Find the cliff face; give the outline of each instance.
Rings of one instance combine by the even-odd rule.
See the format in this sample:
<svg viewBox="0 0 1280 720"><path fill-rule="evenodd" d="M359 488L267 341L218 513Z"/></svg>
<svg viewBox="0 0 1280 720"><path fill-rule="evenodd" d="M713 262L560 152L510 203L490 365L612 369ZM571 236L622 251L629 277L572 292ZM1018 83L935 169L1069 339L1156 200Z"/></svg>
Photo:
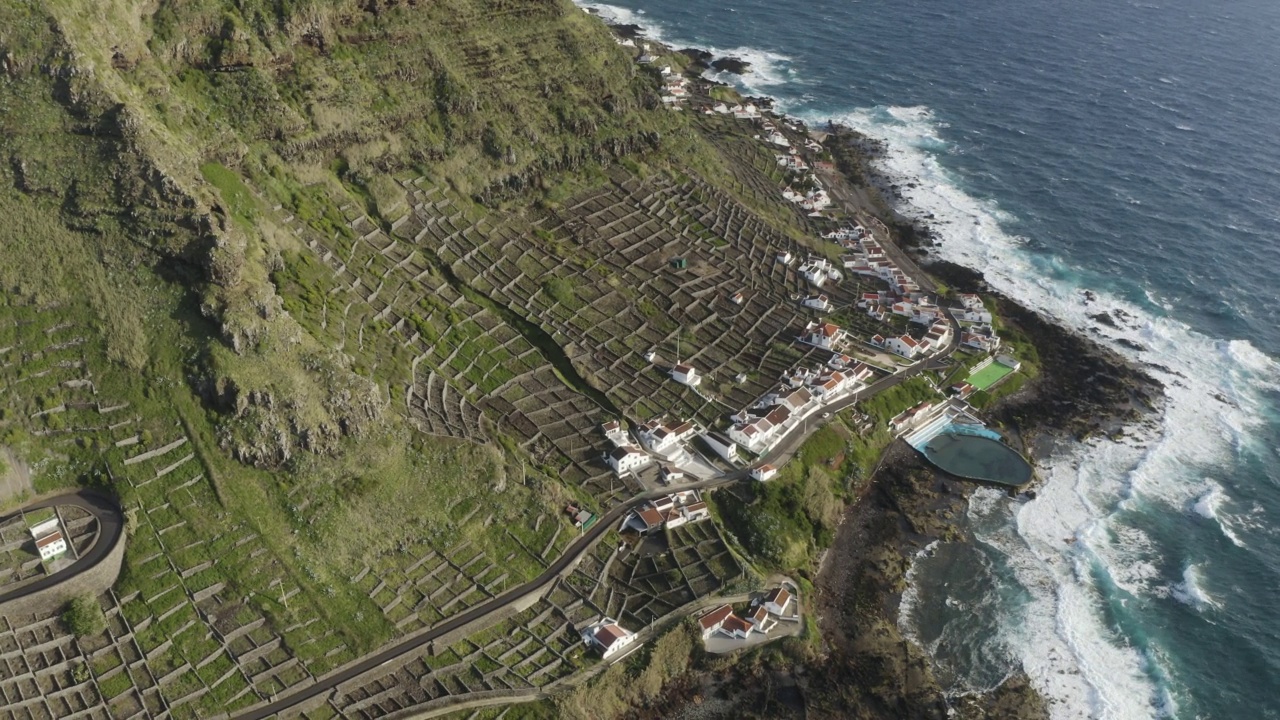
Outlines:
<svg viewBox="0 0 1280 720"><path fill-rule="evenodd" d="M633 64L596 22L564 0L517 0L249 2L187 1L51 2L0 9L0 53L4 74L0 177L16 213L34 220L0 251L11 271L0 279L51 300L77 296L73 280L31 257L35 227L65 227L53 266L118 265L90 285L103 298L92 304L108 332L111 357L139 371L172 348L148 348L148 303L170 293L180 296L181 333L193 346L178 363L209 407L218 411L218 432L224 452L253 465L278 468L302 452L331 453L343 437L358 437L385 421L391 385L408 370L380 360L362 339L349 344L333 326L302 327L287 309L273 277L302 240L279 219L297 216L311 233L355 238L348 219L362 213L389 225L411 213L397 174L442 178L463 194L488 203L540 188L556 173L658 147L667 126L651 84L637 80Z"/></svg>

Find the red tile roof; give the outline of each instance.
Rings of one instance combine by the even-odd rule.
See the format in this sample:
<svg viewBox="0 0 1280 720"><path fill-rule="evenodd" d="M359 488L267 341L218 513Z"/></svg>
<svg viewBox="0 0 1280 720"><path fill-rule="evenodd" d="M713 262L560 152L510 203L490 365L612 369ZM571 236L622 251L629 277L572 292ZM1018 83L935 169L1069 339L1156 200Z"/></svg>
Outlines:
<svg viewBox="0 0 1280 720"><path fill-rule="evenodd" d="M627 636L627 632L619 626L615 624L608 624L597 629L594 636L595 640L605 648L610 648L613 644Z"/></svg>
<svg viewBox="0 0 1280 720"><path fill-rule="evenodd" d="M733 615L733 611L731 606L726 604L719 607L698 619L701 628L705 631L711 630L717 627L721 624L729 617Z"/></svg>

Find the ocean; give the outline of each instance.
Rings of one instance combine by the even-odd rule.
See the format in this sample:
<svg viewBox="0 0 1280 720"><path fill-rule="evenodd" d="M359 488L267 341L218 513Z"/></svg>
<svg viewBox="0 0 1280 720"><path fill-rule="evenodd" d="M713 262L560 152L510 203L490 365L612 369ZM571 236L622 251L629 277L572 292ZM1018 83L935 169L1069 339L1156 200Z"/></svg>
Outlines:
<svg viewBox="0 0 1280 720"><path fill-rule="evenodd" d="M1048 698L1053 718L1280 718L1280 363L1280 323L1275 318L1280 240L1280 7L1274 0L1016 1L944 2L937 0L614 0L609 4L582 2L617 22L639 24L656 40L742 58L753 66L745 76L714 76L750 93L774 96L781 110L816 124L831 119L886 141L889 149L879 168L904 186L901 212L931 219L942 240L938 256L984 271L992 286L1148 367L1167 387L1167 407L1154 426L1129 428L1122 438L1064 445L1042 464L1037 500L1021 504L984 489L974 493L967 516L978 542L937 548L914 563L902 610L902 628L931 653L947 686L956 694L989 688L1020 667ZM1103 311L1120 320L1113 328L1090 317Z"/></svg>

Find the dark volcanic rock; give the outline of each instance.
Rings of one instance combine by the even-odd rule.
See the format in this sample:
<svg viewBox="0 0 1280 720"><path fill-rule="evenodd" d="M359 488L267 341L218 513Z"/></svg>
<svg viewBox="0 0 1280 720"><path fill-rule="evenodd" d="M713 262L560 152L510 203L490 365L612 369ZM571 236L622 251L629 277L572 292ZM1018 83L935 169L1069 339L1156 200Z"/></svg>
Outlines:
<svg viewBox="0 0 1280 720"><path fill-rule="evenodd" d="M711 63L714 57L710 52L696 48L685 48L678 51L679 53L688 57L691 61L688 69L692 70L703 71L711 68Z"/></svg>
<svg viewBox="0 0 1280 720"><path fill-rule="evenodd" d="M643 39L643 27L633 24L610 24L609 27L620 37L627 39Z"/></svg>
<svg viewBox="0 0 1280 720"><path fill-rule="evenodd" d="M742 75L749 71L751 67L749 63L738 58L728 57L715 59L710 66L718 72L726 72L739 75Z"/></svg>
<svg viewBox="0 0 1280 720"><path fill-rule="evenodd" d="M1083 336L1056 324L1043 316L987 288L980 273L939 260L929 266L929 272L959 292L983 292L997 300L997 312L1004 322L1015 327L1029 338L1038 351L1041 369L1040 375L1017 393L1005 399L988 413L994 420L1017 429L1025 436L1033 432L1057 432L1081 438L1122 421L1136 420L1163 403L1163 387L1158 381L1114 352Z"/></svg>
<svg viewBox="0 0 1280 720"><path fill-rule="evenodd" d="M1089 315L1089 318L1100 324L1109 327L1118 329L1119 326L1111 316L1111 315L1105 312L1098 313Z"/></svg>

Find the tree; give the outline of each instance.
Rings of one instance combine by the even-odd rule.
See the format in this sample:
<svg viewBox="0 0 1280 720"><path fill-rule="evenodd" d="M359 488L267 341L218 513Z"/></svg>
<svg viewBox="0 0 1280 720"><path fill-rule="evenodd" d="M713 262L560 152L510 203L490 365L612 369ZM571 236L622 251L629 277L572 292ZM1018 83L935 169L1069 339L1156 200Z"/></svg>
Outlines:
<svg viewBox="0 0 1280 720"><path fill-rule="evenodd" d="M75 597L69 602L62 616L63 624L77 637L86 637L100 634L106 631L106 620L100 605L95 596L86 593Z"/></svg>

